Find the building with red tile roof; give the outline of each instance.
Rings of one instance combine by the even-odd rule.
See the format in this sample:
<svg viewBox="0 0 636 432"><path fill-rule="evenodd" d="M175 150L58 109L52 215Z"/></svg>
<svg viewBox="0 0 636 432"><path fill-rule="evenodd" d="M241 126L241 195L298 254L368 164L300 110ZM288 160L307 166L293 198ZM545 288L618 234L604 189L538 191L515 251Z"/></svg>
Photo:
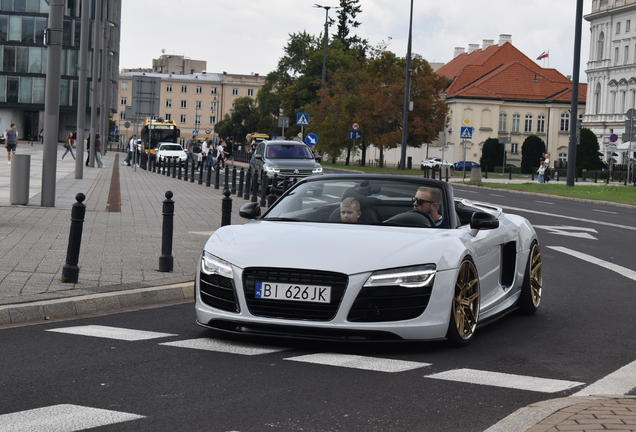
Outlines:
<svg viewBox="0 0 636 432"><path fill-rule="evenodd" d="M556 70L542 67L513 46L510 35L500 35L499 43L495 44L493 40L484 40L482 45L471 44L467 53L463 48L455 48L455 58L437 70L437 74L447 78L448 85L441 95L449 105L448 126L439 140L446 143L448 150L446 157L449 161L456 162L464 159L462 143L466 144L466 160L480 161L481 147L487 138L510 138L510 143L506 145L507 163L520 164L521 150L524 140L531 135L538 135L546 144L552 161L565 160L567 156L570 127L577 124L570 121L570 109L572 90L572 81ZM587 84L579 84L579 117L583 115L585 107ZM472 128L472 138L462 138L461 131L467 125Z"/></svg>

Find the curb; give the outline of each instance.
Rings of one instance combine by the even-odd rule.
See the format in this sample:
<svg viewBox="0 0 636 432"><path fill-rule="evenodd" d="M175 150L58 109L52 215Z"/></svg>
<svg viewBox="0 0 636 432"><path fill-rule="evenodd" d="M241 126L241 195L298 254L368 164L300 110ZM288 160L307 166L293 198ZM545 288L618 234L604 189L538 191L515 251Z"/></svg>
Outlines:
<svg viewBox="0 0 636 432"><path fill-rule="evenodd" d="M99 294L95 294L18 304L0 306L0 326L16 324L22 324L40 322L56 319L77 317L82 315L113 311L122 309L176 302L194 298L194 282L183 283L157 287L143 288Z"/></svg>

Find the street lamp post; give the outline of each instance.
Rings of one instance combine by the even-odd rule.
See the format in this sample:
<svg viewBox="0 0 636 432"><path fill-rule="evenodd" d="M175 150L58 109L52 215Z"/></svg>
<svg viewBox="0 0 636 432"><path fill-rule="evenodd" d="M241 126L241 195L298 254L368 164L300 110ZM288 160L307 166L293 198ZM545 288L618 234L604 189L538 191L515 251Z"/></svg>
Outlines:
<svg viewBox="0 0 636 432"><path fill-rule="evenodd" d="M329 6L326 6L315 4L315 8L321 8L325 9L326 13L325 25L324 36L324 51L323 58L322 77L322 81L321 88L324 89L326 81L326 64L327 52L328 30L328 11L333 7ZM337 7L333 8L337 10Z"/></svg>
<svg viewBox="0 0 636 432"><path fill-rule="evenodd" d="M402 140L401 153L400 170L406 170L407 141L408 127L408 115L410 104L410 86L411 64L412 31L413 9L413 0L411 0L410 13L409 31L407 48L406 69L405 89L404 102L403 125Z"/></svg>

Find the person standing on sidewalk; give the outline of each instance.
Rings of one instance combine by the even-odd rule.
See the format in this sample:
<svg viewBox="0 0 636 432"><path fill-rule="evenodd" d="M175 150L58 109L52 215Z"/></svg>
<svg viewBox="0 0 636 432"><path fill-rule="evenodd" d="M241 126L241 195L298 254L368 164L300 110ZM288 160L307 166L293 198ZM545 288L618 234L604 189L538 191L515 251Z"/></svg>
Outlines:
<svg viewBox="0 0 636 432"><path fill-rule="evenodd" d="M214 162L216 152L216 148L212 140L210 139L206 140L207 146L207 155L204 168L205 170L209 170L211 165L211 169L215 169L215 160Z"/></svg>
<svg viewBox="0 0 636 432"><path fill-rule="evenodd" d="M123 162L123 165L129 165L130 167L130 162L132 161L135 144L136 135L133 134L128 144L127 155Z"/></svg>
<svg viewBox="0 0 636 432"><path fill-rule="evenodd" d="M228 140L226 141L225 152L225 158L230 161L234 167L234 159L233 155L234 145L234 140L233 136L230 136Z"/></svg>
<svg viewBox="0 0 636 432"><path fill-rule="evenodd" d="M103 161L102 163L101 146L101 138L100 140L101 135L97 132L95 136L96 137L95 142L95 159L99 168L103 168L104 166Z"/></svg>
<svg viewBox="0 0 636 432"><path fill-rule="evenodd" d="M18 134L15 123L12 123L7 131L5 135L5 147L7 150L8 164L11 164L11 153L15 154L18 143Z"/></svg>
<svg viewBox="0 0 636 432"><path fill-rule="evenodd" d="M72 132L67 135L66 141L64 145L64 147L66 150L62 156L61 160L63 161L66 154L70 152L74 160L76 159L76 158L72 149L74 140L73 139L73 134Z"/></svg>
<svg viewBox="0 0 636 432"><path fill-rule="evenodd" d="M217 147L217 163L220 167L221 168L225 168L225 155L223 141L220 141Z"/></svg>

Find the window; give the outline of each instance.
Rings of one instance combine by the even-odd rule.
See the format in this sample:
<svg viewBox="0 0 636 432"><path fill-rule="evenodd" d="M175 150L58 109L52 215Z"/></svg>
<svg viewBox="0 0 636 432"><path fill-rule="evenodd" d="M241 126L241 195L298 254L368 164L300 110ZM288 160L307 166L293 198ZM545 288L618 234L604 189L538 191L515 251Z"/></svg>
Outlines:
<svg viewBox="0 0 636 432"><path fill-rule="evenodd" d="M127 97L121 97L120 101L120 105L127 105Z"/></svg>
<svg viewBox="0 0 636 432"><path fill-rule="evenodd" d="M562 162L567 162L567 153L559 153L558 156L558 160Z"/></svg>
<svg viewBox="0 0 636 432"><path fill-rule="evenodd" d="M232 88L232 95L234 96L238 96L239 92L239 89L237 88Z"/></svg>
<svg viewBox="0 0 636 432"><path fill-rule="evenodd" d="M125 111L123 111L119 113L119 116L120 120L124 120L126 119L125 116Z"/></svg>
<svg viewBox="0 0 636 432"><path fill-rule="evenodd" d="M620 34L621 23L619 22L617 22L616 25L616 34Z"/></svg>
<svg viewBox="0 0 636 432"><path fill-rule="evenodd" d="M520 130L520 116L519 114L515 114L513 115L512 124L512 132L519 132Z"/></svg>
<svg viewBox="0 0 636 432"><path fill-rule="evenodd" d="M561 114L560 131L565 132L569 131L570 119L570 114L568 113L563 113Z"/></svg>
<svg viewBox="0 0 636 432"><path fill-rule="evenodd" d="M507 131L507 114L500 114L499 119L499 131Z"/></svg>
<svg viewBox="0 0 636 432"><path fill-rule="evenodd" d="M186 123L187 119L187 116L185 114L181 114L180 117L180 123Z"/></svg>
<svg viewBox="0 0 636 432"><path fill-rule="evenodd" d="M195 109L199 110L202 109L202 102L200 101L196 101L195 104Z"/></svg>
<svg viewBox="0 0 636 432"><path fill-rule="evenodd" d="M199 125L200 123L201 125L201 115L195 115L195 124Z"/></svg>
<svg viewBox="0 0 636 432"><path fill-rule="evenodd" d="M210 110L211 110L215 111L217 108L217 102L215 101L211 102L210 103Z"/></svg>
<svg viewBox="0 0 636 432"><path fill-rule="evenodd" d="M532 132L532 124L533 116L531 115L526 115L525 117L524 132L529 133L527 132Z"/></svg>
<svg viewBox="0 0 636 432"><path fill-rule="evenodd" d="M209 120L210 125L215 125L216 123L216 116L210 116L210 122Z"/></svg>
<svg viewBox="0 0 636 432"><path fill-rule="evenodd" d="M122 81L121 84L121 90L128 90L128 82L126 81Z"/></svg>
<svg viewBox="0 0 636 432"><path fill-rule="evenodd" d="M181 92L183 93L187 93L187 90L188 86L186 85L182 85L181 88Z"/></svg>
<svg viewBox="0 0 636 432"><path fill-rule="evenodd" d="M231 109L235 109L235 102L232 102L231 107Z"/></svg>
<svg viewBox="0 0 636 432"><path fill-rule="evenodd" d="M518 150L519 144L517 143L511 143L511 153L514 154L518 154L519 151Z"/></svg>
<svg viewBox="0 0 636 432"><path fill-rule="evenodd" d="M629 46L625 46L624 49L624 55L623 64L627 64L629 59Z"/></svg>
<svg viewBox="0 0 636 432"><path fill-rule="evenodd" d="M185 100L181 100L180 105L181 108L187 108L187 101Z"/></svg>
<svg viewBox="0 0 636 432"><path fill-rule="evenodd" d="M211 93L209 94L216 95L217 93L217 89L216 87L212 87L211 89Z"/></svg>
<svg viewBox="0 0 636 432"><path fill-rule="evenodd" d="M165 107L168 108L172 108L172 100L170 99L166 99L165 103Z"/></svg>
<svg viewBox="0 0 636 432"><path fill-rule="evenodd" d="M171 113L167 113L164 115L164 119L167 121L172 121L172 115Z"/></svg>
<svg viewBox="0 0 636 432"><path fill-rule="evenodd" d="M248 89L247 92L247 96L252 97L254 97L254 89Z"/></svg>
<svg viewBox="0 0 636 432"><path fill-rule="evenodd" d="M619 48L617 47L615 48L614 65L618 65L619 59Z"/></svg>
<svg viewBox="0 0 636 432"><path fill-rule="evenodd" d="M630 32L631 22L631 20L628 20L626 21L625 32Z"/></svg>
<svg viewBox="0 0 636 432"><path fill-rule="evenodd" d="M537 118L537 133L545 133L545 116L543 115L539 115Z"/></svg>
<svg viewBox="0 0 636 432"><path fill-rule="evenodd" d="M599 36L599 38L597 42L597 60L599 61L603 59L604 53L604 34L602 31Z"/></svg>
<svg viewBox="0 0 636 432"><path fill-rule="evenodd" d="M166 92L170 92L169 93L173 92L173 88L172 84L167 84L166 87Z"/></svg>
<svg viewBox="0 0 636 432"><path fill-rule="evenodd" d="M195 94L202 94L202 86L196 86L195 92L197 93Z"/></svg>

